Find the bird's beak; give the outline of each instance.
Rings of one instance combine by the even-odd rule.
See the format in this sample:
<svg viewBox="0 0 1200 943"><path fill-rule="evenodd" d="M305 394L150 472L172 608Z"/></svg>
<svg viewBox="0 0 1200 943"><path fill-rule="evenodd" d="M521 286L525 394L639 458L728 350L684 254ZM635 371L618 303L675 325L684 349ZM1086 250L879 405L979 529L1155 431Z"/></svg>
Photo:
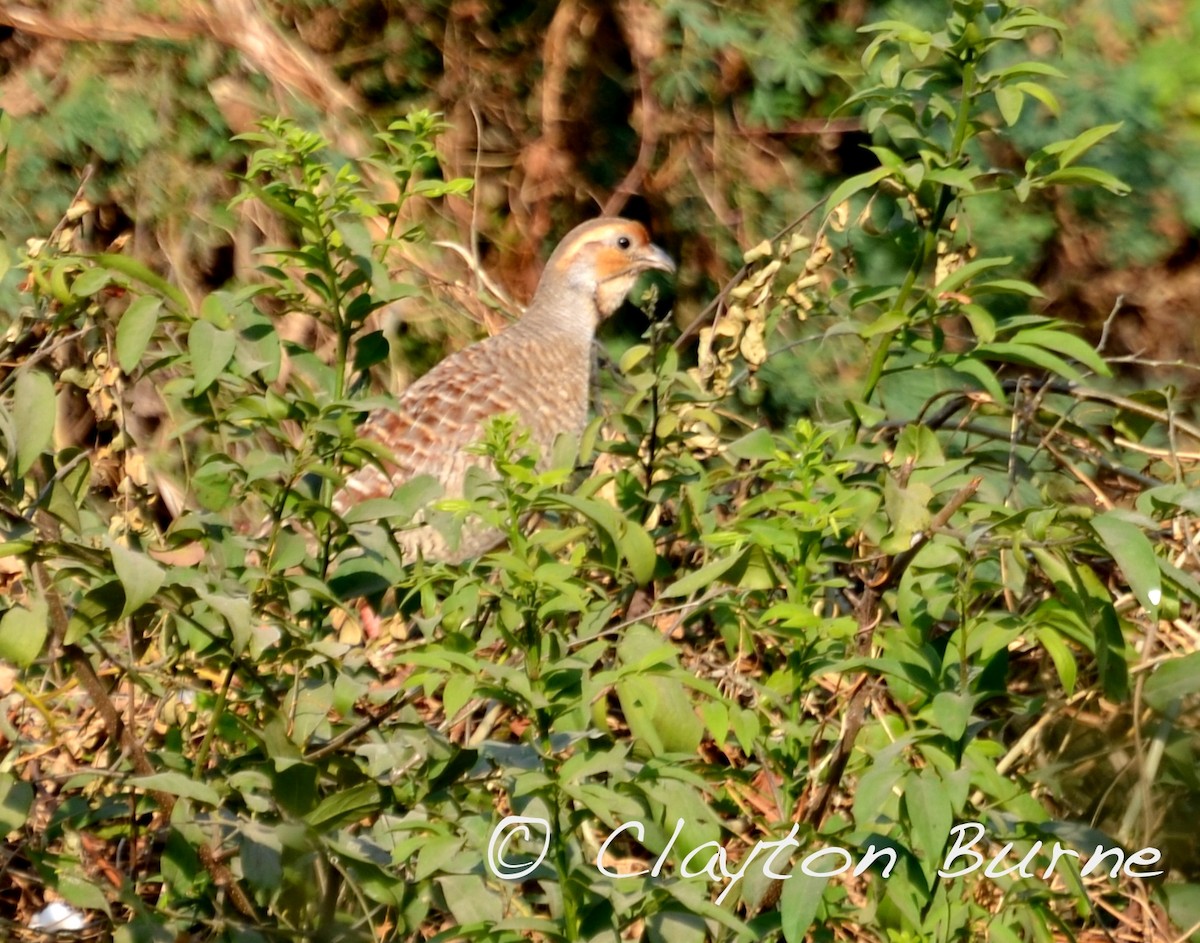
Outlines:
<svg viewBox="0 0 1200 943"><path fill-rule="evenodd" d="M675 273L677 269L676 264L664 250L653 244L648 244L639 252L638 261L640 267L647 270L652 269L663 271L669 273Z"/></svg>

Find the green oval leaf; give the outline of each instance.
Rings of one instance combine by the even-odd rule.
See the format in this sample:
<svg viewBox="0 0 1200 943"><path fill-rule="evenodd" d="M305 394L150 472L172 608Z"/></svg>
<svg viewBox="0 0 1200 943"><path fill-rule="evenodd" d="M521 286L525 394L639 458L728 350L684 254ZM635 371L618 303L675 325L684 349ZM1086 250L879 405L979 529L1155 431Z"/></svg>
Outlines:
<svg viewBox="0 0 1200 943"><path fill-rule="evenodd" d="M17 779L9 773L0 773L0 831L7 833L22 828L25 824L34 799L34 791L31 784Z"/></svg>
<svg viewBox="0 0 1200 943"><path fill-rule="evenodd" d="M42 599L35 599L28 606L20 605L10 608L0 619L0 657L21 667L28 667L40 654L48 634L48 607Z"/></svg>
<svg viewBox="0 0 1200 943"><path fill-rule="evenodd" d="M1093 531L1121 569L1142 606L1149 613L1155 615L1162 600L1162 586L1159 568L1152 544L1149 539L1141 529L1115 512L1110 511L1096 517L1091 522Z"/></svg>
<svg viewBox="0 0 1200 943"><path fill-rule="evenodd" d="M994 91L998 107L1005 122L1010 127L1016 124L1020 117L1024 101L1024 93L1016 87L1008 86L1001 86Z"/></svg>
<svg viewBox="0 0 1200 943"><path fill-rule="evenodd" d="M903 784L904 796L904 807L908 817L912 846L921 859L923 869L929 878L935 873L941 861L943 849L948 838L953 821L953 807L945 786L938 775L931 769L926 768L917 773L912 773L905 777Z"/></svg>
<svg viewBox="0 0 1200 943"><path fill-rule="evenodd" d="M165 578L165 572L161 566L148 556L114 543L111 548L114 570L125 594L125 601L121 616L125 617L137 610L155 594L161 586Z"/></svg>
<svg viewBox="0 0 1200 943"><path fill-rule="evenodd" d="M625 519L622 524L619 542L620 551L625 558L634 577L639 585L644 585L652 579L657 563L657 555L654 541L644 527L636 521Z"/></svg>
<svg viewBox="0 0 1200 943"><path fill-rule="evenodd" d="M16 472L19 477L25 474L51 442L54 430L56 411L55 391L53 381L41 371L26 369L19 374L15 382L13 420L16 456Z"/></svg>
<svg viewBox="0 0 1200 943"><path fill-rule="evenodd" d="M213 787L190 778L182 773L176 772L163 772L134 778L130 781L136 786L144 790L164 793L182 798L191 799L207 805L215 806L220 803L220 795Z"/></svg>
<svg viewBox="0 0 1200 943"><path fill-rule="evenodd" d="M194 372L193 381L194 396L203 393L216 379L229 363L236 346L236 334L231 331L218 328L208 321L198 320L192 325L188 335L188 346Z"/></svg>
<svg viewBox="0 0 1200 943"><path fill-rule="evenodd" d="M781 927L784 939L789 943L803 943L807 938L807 933L815 920L818 908L829 880L827 876L810 876L797 869L784 882L780 898ZM832 868L834 861L828 864Z"/></svg>
<svg viewBox="0 0 1200 943"><path fill-rule="evenodd" d="M708 563L671 584L660 595L664 598L671 598L690 595L698 590L707 588L744 558L744 553L734 553Z"/></svg>
<svg viewBox="0 0 1200 943"><path fill-rule="evenodd" d="M841 184L835 189L826 202L827 210L831 212L856 193L873 186L893 173L888 167L879 167L852 177Z"/></svg>
<svg viewBox="0 0 1200 943"><path fill-rule="evenodd" d="M1045 150L1049 153L1058 155L1059 168L1066 168L1100 141L1114 133L1121 128L1122 123L1118 122L1090 128L1072 139L1047 146Z"/></svg>
<svg viewBox="0 0 1200 943"><path fill-rule="evenodd" d="M116 349L118 362L123 372L131 375L139 364L157 325L162 304L161 299L149 296L144 296L135 300L121 317L116 330Z"/></svg>
<svg viewBox="0 0 1200 943"><path fill-rule="evenodd" d="M1172 659L1159 666L1147 681L1144 687L1143 696L1146 703L1159 712L1164 712L1172 701L1200 691L1200 652L1193 652L1184 656Z"/></svg>
<svg viewBox="0 0 1200 943"><path fill-rule="evenodd" d="M958 741L964 736L971 717L974 701L971 696L955 692L942 691L934 696L931 706L931 713L934 721L944 734L952 740Z"/></svg>
<svg viewBox="0 0 1200 943"><path fill-rule="evenodd" d="M170 300L180 312L189 311L188 299L181 289L174 285L133 257L117 253L101 253L93 257L97 263L136 280L156 291L160 295Z"/></svg>

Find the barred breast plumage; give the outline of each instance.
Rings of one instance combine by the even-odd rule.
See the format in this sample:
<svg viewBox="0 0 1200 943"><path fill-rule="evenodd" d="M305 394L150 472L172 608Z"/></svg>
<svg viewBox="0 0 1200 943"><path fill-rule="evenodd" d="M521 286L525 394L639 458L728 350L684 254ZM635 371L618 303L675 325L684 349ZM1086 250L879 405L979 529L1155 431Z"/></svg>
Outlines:
<svg viewBox="0 0 1200 943"><path fill-rule="evenodd" d="M392 458L381 465L367 464L350 475L334 500L334 509L343 514L358 501L389 495L397 487L421 475L431 475L441 484L444 497L461 497L468 468L487 460L469 449L481 440L488 419L509 412L526 428L545 462L559 435L579 437L587 421L593 337L598 323L620 307L640 273L652 269L673 272L676 266L663 250L651 243L642 224L619 218L602 218L579 225L564 238L552 254L525 315L510 328L451 355L405 390L393 408L372 413L360 431L384 445ZM423 524L396 535L405 555L458 562L484 552L502 539L501 532L467 522L455 547L434 527Z"/></svg>

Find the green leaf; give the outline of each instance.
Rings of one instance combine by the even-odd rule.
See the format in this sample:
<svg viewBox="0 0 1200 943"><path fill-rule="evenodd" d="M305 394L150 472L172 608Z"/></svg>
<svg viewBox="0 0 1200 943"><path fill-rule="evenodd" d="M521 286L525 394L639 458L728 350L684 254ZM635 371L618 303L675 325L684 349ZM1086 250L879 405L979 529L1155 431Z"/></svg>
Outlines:
<svg viewBox="0 0 1200 943"><path fill-rule="evenodd" d="M978 342L989 343L995 340L997 328L995 320L991 313L980 305L975 303L969 303L961 306L961 312L967 319ZM974 290L978 292L980 286L975 286Z"/></svg>
<svg viewBox="0 0 1200 943"><path fill-rule="evenodd" d="M1128 194L1131 190L1130 186L1111 174L1093 167L1080 166L1053 171L1040 178L1037 182L1039 186L1060 185L1098 185L1116 194Z"/></svg>
<svg viewBox="0 0 1200 943"><path fill-rule="evenodd" d="M653 349L650 345L644 344L638 344L630 347L622 354L618 364L618 370L623 374L627 374L646 358L652 354Z"/></svg>
<svg viewBox="0 0 1200 943"><path fill-rule="evenodd" d="M975 379L985 391L989 393L997 403L1004 404L1007 400L1002 385L992 369L981 361L971 356L965 356L954 362L952 366L954 370Z"/></svg>
<svg viewBox="0 0 1200 943"><path fill-rule="evenodd" d="M1115 511L1109 511L1092 519L1091 524L1093 531L1121 569L1143 608L1155 619L1162 600L1162 585L1158 563L1150 540L1141 529Z"/></svg>
<svg viewBox="0 0 1200 943"><path fill-rule="evenodd" d="M99 911L112 916L109 904L101 888L93 881L76 874L60 874L56 882L55 889L67 903L81 910Z"/></svg>
<svg viewBox="0 0 1200 943"><path fill-rule="evenodd" d="M1119 618L1106 585L1090 566L1076 565L1072 574L1080 590L1080 608L1076 611L1091 623L1095 656L1103 692L1111 701L1118 702L1127 699L1129 690L1128 649Z"/></svg>
<svg viewBox="0 0 1200 943"><path fill-rule="evenodd" d="M326 797L309 813L305 816L305 820L311 827L323 830L330 830L363 818L368 815L378 812L381 800L379 788L374 782L366 782Z"/></svg>
<svg viewBox="0 0 1200 943"><path fill-rule="evenodd" d="M211 785L190 778L182 773L172 771L137 777L131 780L134 785L147 791L164 793L182 798L191 799L206 805L215 806L220 803L220 795Z"/></svg>
<svg viewBox="0 0 1200 943"><path fill-rule="evenodd" d="M30 368L19 372L14 386L13 421L16 456L16 473L18 477L23 476L33 465L52 440L55 425L56 407L54 383L45 373Z"/></svg>
<svg viewBox="0 0 1200 943"><path fill-rule="evenodd" d="M862 33L881 32L889 40L908 44L929 45L932 40L931 34L903 20L897 19L887 19L859 27L858 31Z"/></svg>
<svg viewBox="0 0 1200 943"><path fill-rule="evenodd" d="M623 519L621 533L618 543L622 554L625 558L632 574L639 585L644 585L652 579L657 565L657 554L654 540L639 522L629 519Z"/></svg>
<svg viewBox="0 0 1200 943"><path fill-rule="evenodd" d="M1038 100L1054 115L1058 116L1061 112L1061 106L1056 96L1048 89L1040 83L1027 81L1016 83L1013 87Z"/></svg>
<svg viewBox="0 0 1200 943"><path fill-rule="evenodd" d="M894 815L895 804L893 795L896 785L907 772L907 765L898 758L898 745L892 745L874 751L871 764L866 766L859 779L852 802L855 814L862 821L869 821L880 815Z"/></svg>
<svg viewBox="0 0 1200 943"><path fill-rule="evenodd" d="M279 376L282 364L282 342L271 319L245 306L238 306L235 317L239 340L235 358L245 374L256 372L268 383L273 383Z"/></svg>
<svg viewBox="0 0 1200 943"><path fill-rule="evenodd" d="M1176 588L1191 596L1193 600L1200 602L1200 582L1184 570L1175 566L1167 559L1159 558L1159 569Z"/></svg>
<svg viewBox="0 0 1200 943"><path fill-rule="evenodd" d="M1045 298L1044 293L1029 282L1018 279L1002 278L973 284L971 288L974 295L993 292L1018 294L1034 298Z"/></svg>
<svg viewBox="0 0 1200 943"><path fill-rule="evenodd" d="M226 292L216 291L205 296L201 303L200 312L201 319L209 321L215 326L222 329L227 329L233 327L233 317L230 304L230 298Z"/></svg>
<svg viewBox="0 0 1200 943"><path fill-rule="evenodd" d="M8 540L0 543L0 558L11 556L23 555L33 549L37 545L33 540L27 539L21 539L17 540Z"/></svg>
<svg viewBox="0 0 1200 943"><path fill-rule="evenodd" d="M932 878L941 863L942 853L953 823L953 807L945 786L935 771L928 767L918 772L909 774L903 781L904 805L910 825L912 846L920 858L927 878Z"/></svg>
<svg viewBox="0 0 1200 943"><path fill-rule="evenodd" d="M828 876L811 876L796 869L784 883L780 898L781 927L784 939L790 943L803 943L807 938L808 931L815 921L824 892L829 880ZM830 871L834 862L830 862Z"/></svg>
<svg viewBox="0 0 1200 943"><path fill-rule="evenodd" d="M668 586L662 593L662 598L669 598L690 595L698 590L707 588L744 558L744 553L735 553L710 562L699 569L690 573Z"/></svg>
<svg viewBox="0 0 1200 943"><path fill-rule="evenodd" d="M200 591L199 597L216 612L224 618L230 629L234 643L233 650L239 655L249 644L253 635L253 614L250 599L246 597L227 596Z"/></svg>
<svg viewBox="0 0 1200 943"><path fill-rule="evenodd" d="M992 358L1040 367L1069 380L1080 380L1080 373L1069 362L1039 346L1001 342L977 346L975 353L978 357Z"/></svg>
<svg viewBox="0 0 1200 943"><path fill-rule="evenodd" d="M1121 122L1098 126L1088 129L1069 141L1057 142L1044 148L1048 154L1058 154L1058 168L1066 168L1100 141L1114 133L1122 127Z"/></svg>
<svg viewBox="0 0 1200 943"><path fill-rule="evenodd" d="M1024 93L1014 86L1000 86L995 91L996 101L1002 117L1007 125L1011 127L1019 121L1024 101Z"/></svg>
<svg viewBox="0 0 1200 943"><path fill-rule="evenodd" d="M1039 75L1062 79L1067 78L1066 74L1059 69L1046 63L1033 60L1028 60L1001 69L987 78L994 80L1006 80L1019 75Z"/></svg>
<svg viewBox="0 0 1200 943"><path fill-rule="evenodd" d="M357 338L354 344L353 369L357 371L363 371L386 360L390 353L390 346L383 331L372 331Z"/></svg>
<svg viewBox="0 0 1200 943"><path fill-rule="evenodd" d="M447 718L454 718L462 707L466 705L475 692L478 682L477 675L463 673L451 675L446 682L442 694L442 705L444 713Z"/></svg>
<svg viewBox="0 0 1200 943"><path fill-rule="evenodd" d="M434 875L455 870L454 863L462 858L464 841L461 836L440 834L432 836L424 842L417 854L413 871L413 880L423 881Z"/></svg>
<svg viewBox="0 0 1200 943"><path fill-rule="evenodd" d="M237 343L237 336L233 331L218 328L207 320L196 320L188 332L188 347L193 369L193 395L200 395L215 381L231 360Z"/></svg>
<svg viewBox="0 0 1200 943"><path fill-rule="evenodd" d="M989 943L1021 943L1022 939L1018 934L1008 927L1004 925L993 921L988 924L988 939Z"/></svg>
<svg viewBox="0 0 1200 943"><path fill-rule="evenodd" d="M1168 912L1172 921L1176 926L1190 928L1200 925L1200 883L1170 883L1163 886L1162 891L1166 899ZM1200 937L1196 932L1189 936L1190 943L1196 943Z"/></svg>
<svg viewBox="0 0 1200 943"><path fill-rule="evenodd" d="M180 313L187 313L190 308L186 295L177 287L148 268L145 264L130 256L116 253L101 253L94 257L97 263L126 275L153 289L157 294L170 300Z"/></svg>
<svg viewBox="0 0 1200 943"><path fill-rule="evenodd" d="M634 624L619 644L618 651L621 662L630 669L615 685L624 716L634 737L647 746L653 755L668 753L694 753L703 737L704 727L681 680L655 666L667 663L677 669L675 652L655 630Z"/></svg>
<svg viewBox="0 0 1200 943"><path fill-rule="evenodd" d="M379 522L388 522L400 524L409 522L420 507L407 500L390 497L386 498L372 498L353 505L347 512L343 519L346 523ZM441 489L435 483L427 489L428 500L422 503L428 503L440 496Z"/></svg>
<svg viewBox="0 0 1200 943"><path fill-rule="evenodd" d="M1081 338L1064 330L1052 328L1033 328L1019 331L1009 338L1011 343L1036 345L1054 353L1069 356L1096 373L1106 376L1111 375L1111 370L1094 348Z"/></svg>
<svg viewBox="0 0 1200 943"><path fill-rule="evenodd" d="M212 457L203 463L192 477L191 485L197 501L202 508L212 511L222 511L232 504L232 494L235 481L235 474L242 470L230 460L219 457Z"/></svg>
<svg viewBox="0 0 1200 943"><path fill-rule="evenodd" d="M931 712L933 719L944 735L955 741L960 740L965 733L970 720L974 700L968 695L953 692L943 691L934 696L931 706Z"/></svg>
<svg viewBox="0 0 1200 943"><path fill-rule="evenodd" d="M445 934L431 939L431 943L447 943L451 940L470 939L488 939L491 931L503 919L505 912L504 903L500 895L493 892L480 874L441 874L434 878L439 894L444 898L457 926ZM511 936L502 936L498 939L511 940Z"/></svg>
<svg viewBox="0 0 1200 943"><path fill-rule="evenodd" d="M953 167L951 168L933 168L926 171L923 178L927 181L944 184L949 187L959 189L968 194L976 193L975 181L981 174L978 169L967 167L962 168Z"/></svg>
<svg viewBox="0 0 1200 943"><path fill-rule="evenodd" d="M769 460L774 457L776 449L774 437L769 429L763 427L759 427L729 444L727 450L731 455L739 459L756 460Z"/></svg>
<svg viewBox="0 0 1200 943"><path fill-rule="evenodd" d="M751 755L755 749L755 744L762 731L759 716L753 709L735 708L732 713L731 718L733 729L739 743L746 754Z"/></svg>
<svg viewBox="0 0 1200 943"><path fill-rule="evenodd" d="M111 274L107 269L100 267L92 267L84 270L71 284L71 292L79 297L90 297L109 283L111 279Z"/></svg>
<svg viewBox="0 0 1200 943"><path fill-rule="evenodd" d="M34 798L34 791L31 784L17 779L9 773L0 773L0 835L23 828L26 823Z"/></svg>
<svg viewBox="0 0 1200 943"><path fill-rule="evenodd" d="M44 600L34 598L28 606L18 605L8 609L0 620L0 657L22 667L28 667L40 654L48 634L48 607Z"/></svg>
<svg viewBox="0 0 1200 943"><path fill-rule="evenodd" d="M762 934L753 929L729 911L728 905L718 905L706 896L707 888L702 884L686 881L667 881L662 886L663 891L672 899L678 903L685 913L700 916L714 925L726 926L738 935L732 939L745 940L761 939ZM728 935L715 936L711 938L727 939Z"/></svg>
<svg viewBox="0 0 1200 943"><path fill-rule="evenodd" d="M723 702L714 700L704 700L699 706L700 715L710 735L719 747L723 747L730 730L730 717L728 708Z"/></svg>
<svg viewBox="0 0 1200 943"><path fill-rule="evenodd" d="M994 257L975 260L964 265L947 275L933 290L935 297L948 292L956 291L980 272L990 269L1009 265L1013 261L1012 257Z"/></svg>
<svg viewBox="0 0 1200 943"><path fill-rule="evenodd" d="M111 548L114 570L125 594L125 603L120 617L126 617L138 609L158 591L165 579L165 573L162 567L150 557L142 553L131 550L119 544L113 543Z"/></svg>
<svg viewBox="0 0 1200 943"><path fill-rule="evenodd" d="M1160 713L1165 711L1172 702L1200 691L1200 652L1192 652L1184 656L1172 659L1158 666L1147 680L1143 690L1143 696L1146 703Z"/></svg>
<svg viewBox="0 0 1200 943"><path fill-rule="evenodd" d="M1062 635L1051 626L1033 626L1032 631L1033 638L1040 643L1049 655L1065 692L1069 695L1074 693L1077 678L1078 666L1073 652Z"/></svg>
<svg viewBox="0 0 1200 943"><path fill-rule="evenodd" d="M859 192L877 184L882 180L892 175L892 171L885 167L879 167L852 177L842 183L831 193L826 202L827 211L831 212L848 199Z"/></svg>
<svg viewBox="0 0 1200 943"><path fill-rule="evenodd" d="M999 26L1007 30L1028 30L1032 28L1045 28L1061 34L1067 29L1066 24L1059 20L1037 12L1027 7L1000 21Z"/></svg>
<svg viewBox="0 0 1200 943"><path fill-rule="evenodd" d="M909 314L903 310L894 308L887 311L869 323L861 326L856 333L865 340L883 334L887 334L907 325L910 319Z"/></svg>
<svg viewBox="0 0 1200 943"><path fill-rule="evenodd" d="M118 362L124 374L131 375L138 366L157 325L162 304L161 299L144 295L133 302L121 317L116 330L116 349Z"/></svg>
<svg viewBox="0 0 1200 943"><path fill-rule="evenodd" d="M646 919L647 939L662 943L703 943L710 939L704 919L698 913L663 909L649 914ZM557 925L552 933L540 935L548 939L558 935ZM528 938L534 938L531 933Z"/></svg>

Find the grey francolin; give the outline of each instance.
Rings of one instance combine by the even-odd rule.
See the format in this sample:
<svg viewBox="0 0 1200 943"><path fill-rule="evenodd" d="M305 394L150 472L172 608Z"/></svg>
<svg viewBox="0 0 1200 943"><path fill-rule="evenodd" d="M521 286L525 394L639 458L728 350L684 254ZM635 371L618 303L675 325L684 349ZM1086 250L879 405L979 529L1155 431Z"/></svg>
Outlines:
<svg viewBox="0 0 1200 943"><path fill-rule="evenodd" d="M393 409L377 410L360 431L384 445L393 458L382 465L366 464L350 475L333 502L340 515L361 500L390 495L395 488L423 474L439 481L445 498L462 497L467 468L486 465L487 459L469 449L483 438L486 421L501 414L513 414L529 433L545 464L559 435L579 437L587 423L593 340L598 323L618 309L642 272L654 269L673 273L675 264L649 237L641 223L619 218L600 218L575 227L560 243L551 256L524 316L505 330L453 354L405 390ZM405 556L458 562L483 553L502 540L501 532L468 522L454 547L438 529L426 524L395 534Z"/></svg>

